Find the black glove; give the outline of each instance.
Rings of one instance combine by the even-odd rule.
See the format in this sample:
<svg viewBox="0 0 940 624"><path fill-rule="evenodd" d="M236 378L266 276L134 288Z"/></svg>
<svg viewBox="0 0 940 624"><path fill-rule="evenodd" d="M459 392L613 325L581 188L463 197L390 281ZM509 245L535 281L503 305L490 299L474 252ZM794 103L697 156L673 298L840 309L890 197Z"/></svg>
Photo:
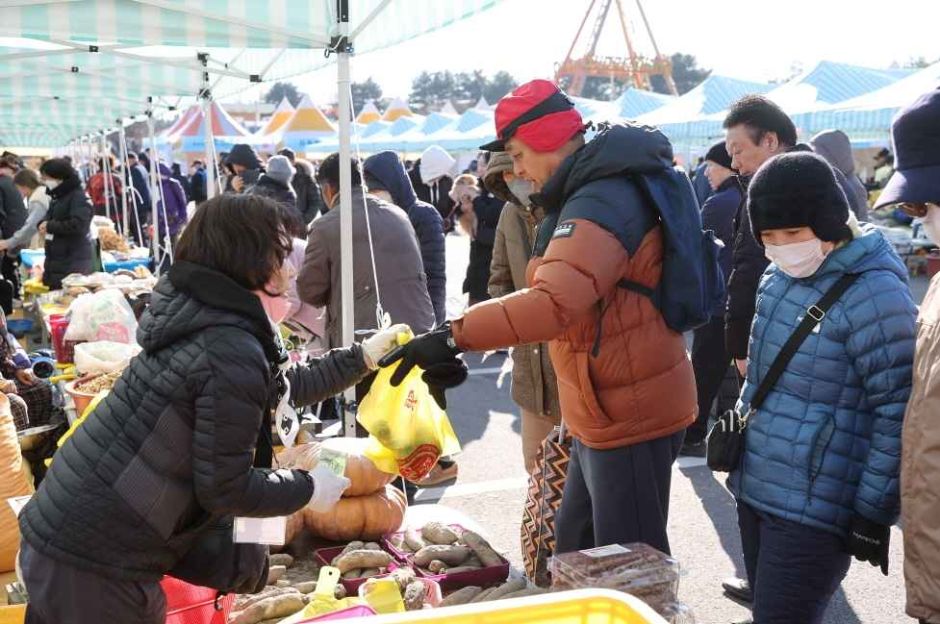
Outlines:
<svg viewBox="0 0 940 624"><path fill-rule="evenodd" d="M461 385L466 379L468 375L467 365L460 359L453 357L451 361L432 365L422 374L422 378L428 386L432 396L441 408L446 410L447 406L445 390Z"/></svg>
<svg viewBox="0 0 940 624"><path fill-rule="evenodd" d="M848 544L848 552L860 561L868 561L873 566L880 566L884 576L888 575L890 527L872 522L857 514L853 520L849 533Z"/></svg>
<svg viewBox="0 0 940 624"><path fill-rule="evenodd" d="M460 351L454 342L449 322L430 332L416 337L406 344L394 350L379 361L379 367L386 367L401 359L401 363L393 374L390 381L392 385L397 387L411 371L413 367L417 366L427 371L436 364L451 363Z"/></svg>

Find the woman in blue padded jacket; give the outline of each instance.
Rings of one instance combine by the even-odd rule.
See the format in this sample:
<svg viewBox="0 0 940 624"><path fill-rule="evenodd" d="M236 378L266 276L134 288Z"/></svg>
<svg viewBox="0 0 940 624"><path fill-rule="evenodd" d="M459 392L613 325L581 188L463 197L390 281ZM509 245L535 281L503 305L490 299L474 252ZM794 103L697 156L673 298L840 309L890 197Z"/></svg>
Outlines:
<svg viewBox="0 0 940 624"><path fill-rule="evenodd" d="M753 617L760 624L820 622L829 600L846 575L852 557L878 565L886 575L890 526L898 519L901 424L911 387L916 311L908 286L905 266L886 239L874 226L857 224L830 166L814 153L799 152L780 155L765 163L750 182L747 204L754 233L772 263L761 279L750 340L748 369L740 407L746 410L762 378L805 314L845 274L859 275L803 342L755 414L750 415L741 461L728 480L737 503L747 575L754 593Z"/></svg>

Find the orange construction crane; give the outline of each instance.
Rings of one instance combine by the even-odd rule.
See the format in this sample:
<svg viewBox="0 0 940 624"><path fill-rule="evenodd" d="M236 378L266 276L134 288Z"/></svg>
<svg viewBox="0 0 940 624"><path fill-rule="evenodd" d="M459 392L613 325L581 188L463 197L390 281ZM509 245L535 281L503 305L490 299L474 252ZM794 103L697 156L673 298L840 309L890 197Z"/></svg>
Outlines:
<svg viewBox="0 0 940 624"><path fill-rule="evenodd" d="M669 58L660 53L640 0L635 0L655 55L649 59L638 54L629 33L628 23L621 0L591 0L565 59L557 68L555 78L557 84L567 80L566 92L574 96L581 95L588 78L592 77L631 84L637 88L649 90L651 77L657 75L662 76L669 91L674 95L678 94L672 75L672 67ZM628 57L597 56L596 52L599 39L611 7L616 4ZM599 9L596 15L586 54L578 58L572 58L585 26L595 7Z"/></svg>

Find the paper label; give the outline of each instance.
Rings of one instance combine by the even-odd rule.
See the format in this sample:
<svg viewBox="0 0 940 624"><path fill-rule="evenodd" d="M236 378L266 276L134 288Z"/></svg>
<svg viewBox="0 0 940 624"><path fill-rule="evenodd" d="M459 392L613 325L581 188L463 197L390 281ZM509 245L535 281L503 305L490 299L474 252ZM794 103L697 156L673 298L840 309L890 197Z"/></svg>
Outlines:
<svg viewBox="0 0 940 624"><path fill-rule="evenodd" d="M592 558L602 558L614 555L626 554L631 552L630 549L618 544L615 544L586 550L578 551L582 554Z"/></svg>
<svg viewBox="0 0 940 624"><path fill-rule="evenodd" d="M285 448L292 448L300 431L300 420L295 410L289 405L285 405L277 411L277 423L279 435L282 443Z"/></svg>
<svg viewBox="0 0 940 624"><path fill-rule="evenodd" d="M12 509L16 517L18 517L20 513L30 499L32 495L27 495L9 498L8 497L7 502Z"/></svg>
<svg viewBox="0 0 940 624"><path fill-rule="evenodd" d="M286 516L278 516L280 517L259 518L236 517L234 525L234 542L239 543L249 543L281 546L285 544L286 538Z"/></svg>
<svg viewBox="0 0 940 624"><path fill-rule="evenodd" d="M320 452L319 463L327 467L335 474L339 476L344 476L347 462L347 457L345 454L337 452L331 449L321 449Z"/></svg>

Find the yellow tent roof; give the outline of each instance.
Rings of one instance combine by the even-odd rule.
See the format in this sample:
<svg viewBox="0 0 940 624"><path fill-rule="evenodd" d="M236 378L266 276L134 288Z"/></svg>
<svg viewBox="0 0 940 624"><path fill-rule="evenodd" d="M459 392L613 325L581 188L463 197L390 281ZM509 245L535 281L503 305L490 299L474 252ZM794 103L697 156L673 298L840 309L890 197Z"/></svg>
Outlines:
<svg viewBox="0 0 940 624"><path fill-rule="evenodd" d="M381 114L380 112L371 99L363 108L356 118L355 121L362 124L370 124L381 119Z"/></svg>
<svg viewBox="0 0 940 624"><path fill-rule="evenodd" d="M258 134L263 136L272 134L278 130L288 122L296 111L285 96L279 104L268 121Z"/></svg>
<svg viewBox="0 0 940 624"><path fill-rule="evenodd" d="M282 128L283 133L300 132L334 132L336 131L333 125L320 110L313 103L307 95L303 99L300 103L290 119Z"/></svg>
<svg viewBox="0 0 940 624"><path fill-rule="evenodd" d="M390 104L382 118L383 121L393 122L402 117L409 117L413 115L406 102L399 98L395 98Z"/></svg>

